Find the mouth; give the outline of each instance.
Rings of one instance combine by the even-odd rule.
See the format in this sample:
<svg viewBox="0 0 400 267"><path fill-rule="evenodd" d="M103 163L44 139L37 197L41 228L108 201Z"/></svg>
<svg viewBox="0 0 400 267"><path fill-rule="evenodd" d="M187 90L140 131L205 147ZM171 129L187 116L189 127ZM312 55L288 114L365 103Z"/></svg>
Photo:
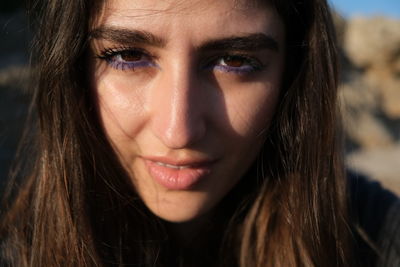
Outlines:
<svg viewBox="0 0 400 267"><path fill-rule="evenodd" d="M160 158L144 157L143 159L147 168L147 171L154 180L156 182L163 187L170 190L189 190L191 189L208 175L211 173L213 165L215 161L202 159L198 160L189 159L176 161L168 158Z"/></svg>
<svg viewBox="0 0 400 267"><path fill-rule="evenodd" d="M156 161L155 160L155 164L159 165L160 166L166 167L168 168L177 169L181 170L182 169L197 168L199 165L200 164L194 165L196 164L186 165L175 165L162 162Z"/></svg>

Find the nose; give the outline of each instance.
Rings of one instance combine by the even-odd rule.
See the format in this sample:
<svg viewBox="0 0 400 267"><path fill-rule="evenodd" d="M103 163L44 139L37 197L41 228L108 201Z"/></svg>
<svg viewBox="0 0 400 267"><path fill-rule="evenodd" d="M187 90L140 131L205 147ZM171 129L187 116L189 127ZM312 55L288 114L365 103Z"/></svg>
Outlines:
<svg viewBox="0 0 400 267"><path fill-rule="evenodd" d="M160 141L166 146L171 149L179 149L186 148L194 144L203 138L206 132L205 115L205 111L207 107L204 100L205 96L200 87L196 74L191 71L189 66L182 64L177 66L171 67L169 71L163 70L154 85L152 89L151 123L153 132Z"/></svg>

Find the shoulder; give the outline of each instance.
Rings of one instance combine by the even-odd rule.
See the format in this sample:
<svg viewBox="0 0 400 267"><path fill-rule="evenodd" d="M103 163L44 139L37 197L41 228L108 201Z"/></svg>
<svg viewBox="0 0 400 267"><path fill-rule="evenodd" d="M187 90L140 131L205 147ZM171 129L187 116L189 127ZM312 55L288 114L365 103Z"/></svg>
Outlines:
<svg viewBox="0 0 400 267"><path fill-rule="evenodd" d="M349 188L350 214L357 242L357 253L359 258L365 261L365 266L400 266L400 200L396 195L382 187L378 182L370 180L363 176L349 173Z"/></svg>

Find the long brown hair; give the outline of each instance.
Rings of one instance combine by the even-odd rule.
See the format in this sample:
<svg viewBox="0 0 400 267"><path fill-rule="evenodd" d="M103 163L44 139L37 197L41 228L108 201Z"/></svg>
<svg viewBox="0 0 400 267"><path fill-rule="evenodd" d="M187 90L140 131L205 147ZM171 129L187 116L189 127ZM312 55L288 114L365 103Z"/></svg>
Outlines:
<svg viewBox="0 0 400 267"><path fill-rule="evenodd" d="M37 31L33 62L34 90L38 133L35 140L37 155L31 169L23 171L24 181L20 187L11 189L9 196L16 194L4 212L1 224L1 257L5 265L16 266L106 266L110 265L165 266L190 265L185 250L178 249L166 230L165 223L148 211L136 192L108 141L100 124L87 76L87 55L90 20L101 7L100 1L82 0L44 1L33 4L31 10L39 18L33 21ZM211 264L227 266L353 266L350 236L347 218L344 171L336 101L337 79L336 45L331 17L325 0L272 0L268 3L276 9L285 23L287 39L286 66L280 102L260 155L247 175L255 177L243 187L237 187L220 203L221 213L213 231L224 229L220 235L209 234L213 239ZM204 259L197 264L202 267L208 259L205 252L192 252Z"/></svg>

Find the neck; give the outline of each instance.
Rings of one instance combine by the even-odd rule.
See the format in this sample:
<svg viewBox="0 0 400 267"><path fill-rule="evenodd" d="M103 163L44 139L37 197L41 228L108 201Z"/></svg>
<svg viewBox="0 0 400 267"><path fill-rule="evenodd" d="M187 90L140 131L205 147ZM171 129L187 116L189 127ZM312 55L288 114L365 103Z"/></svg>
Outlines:
<svg viewBox="0 0 400 267"><path fill-rule="evenodd" d="M202 243L201 240L204 240L205 236L207 239L207 236L201 233L207 232L212 228L213 224L210 219L210 215L203 215L191 221L181 222L167 222L166 226L169 233L170 233L173 240L180 247L185 248L196 247Z"/></svg>

